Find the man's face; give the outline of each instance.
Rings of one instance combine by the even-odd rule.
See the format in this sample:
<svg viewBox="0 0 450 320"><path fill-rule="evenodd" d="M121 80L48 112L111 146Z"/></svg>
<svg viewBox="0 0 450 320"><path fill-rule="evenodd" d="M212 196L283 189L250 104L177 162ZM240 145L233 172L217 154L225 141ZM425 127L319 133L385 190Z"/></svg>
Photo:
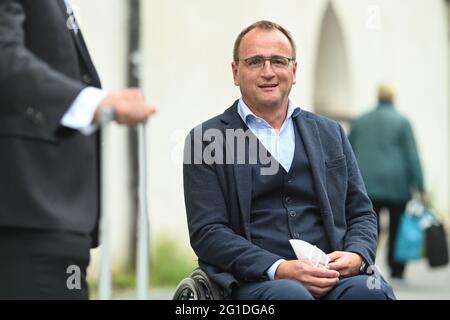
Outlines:
<svg viewBox="0 0 450 320"><path fill-rule="evenodd" d="M235 85L240 86L240 90L245 103L251 108L269 108L274 109L287 106L288 98L292 85L296 83L296 73L297 63L294 61L290 62L288 68L273 67L269 61L265 61L261 68L252 68L240 60L240 63L233 62L232 67ZM293 53L289 40L280 30L264 30L256 28L246 34L242 39L239 50L239 59L244 59L256 56L270 57L277 56L291 58Z"/></svg>

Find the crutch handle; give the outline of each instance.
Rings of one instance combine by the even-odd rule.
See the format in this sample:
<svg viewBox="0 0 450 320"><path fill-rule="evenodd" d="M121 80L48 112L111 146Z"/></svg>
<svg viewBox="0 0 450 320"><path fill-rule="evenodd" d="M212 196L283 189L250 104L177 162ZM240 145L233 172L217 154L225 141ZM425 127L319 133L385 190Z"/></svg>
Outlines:
<svg viewBox="0 0 450 320"><path fill-rule="evenodd" d="M115 120L116 116L116 114L113 108L109 106L107 107L103 107L100 111L100 126L103 126Z"/></svg>

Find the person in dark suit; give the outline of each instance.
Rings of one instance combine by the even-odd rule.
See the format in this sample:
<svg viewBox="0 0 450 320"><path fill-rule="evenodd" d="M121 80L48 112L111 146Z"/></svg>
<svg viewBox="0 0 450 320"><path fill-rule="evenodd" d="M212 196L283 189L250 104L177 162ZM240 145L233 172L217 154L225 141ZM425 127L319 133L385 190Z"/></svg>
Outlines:
<svg viewBox="0 0 450 320"><path fill-rule="evenodd" d="M349 135L349 139L360 167L362 175L379 222L380 210L386 207L389 211L389 225L387 258L392 278L398 280L403 279L406 267L406 263L394 260L394 250L401 216L405 210L407 202L412 198L411 190L419 193L423 202L426 197L420 159L415 140L412 126L406 117L401 114L394 106L395 92L392 85L383 82L378 89L378 106L373 110L363 115L354 121Z"/></svg>
<svg viewBox="0 0 450 320"><path fill-rule="evenodd" d="M236 299L396 299L391 288L380 275L365 274L367 267L373 270L377 241L376 217L367 194L350 145L341 127L337 122L301 109L288 99L291 88L296 81L297 66L295 44L289 32L279 25L269 21L259 21L244 29L236 39L232 67L235 85L239 86L242 97L222 114L193 129L186 139L184 165L184 193L191 244L199 259L199 265L215 283L224 289L225 297ZM289 242L291 238L309 242L328 254L329 263L312 263L313 259L297 259ZM377 285L371 285L377 276Z"/></svg>
<svg viewBox="0 0 450 320"><path fill-rule="evenodd" d="M0 299L88 299L88 291L86 283L86 268L89 263L89 249L97 245L97 228L99 216L99 149L98 116L101 109L105 107L113 108L118 123L134 124L144 121L155 109L147 104L141 91L132 88L110 94L100 89L100 81L90 57L81 33L76 24L68 1L58 0L1 0L0 5L0 233ZM68 281L71 275L79 276L78 280Z"/></svg>

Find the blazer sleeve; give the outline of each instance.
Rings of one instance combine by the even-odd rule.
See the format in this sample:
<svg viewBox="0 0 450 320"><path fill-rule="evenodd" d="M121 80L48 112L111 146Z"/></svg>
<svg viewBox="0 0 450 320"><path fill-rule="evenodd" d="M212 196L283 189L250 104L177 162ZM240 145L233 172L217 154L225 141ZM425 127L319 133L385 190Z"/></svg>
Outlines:
<svg viewBox="0 0 450 320"><path fill-rule="evenodd" d="M368 265L373 265L375 261L375 257L377 245L377 222L376 215L373 209L371 201L368 196L365 187L356 159L348 139L340 126L340 133L343 146L343 150L347 160L348 181L347 186L347 192L345 205L347 226L347 232L344 238L344 251L359 253Z"/></svg>
<svg viewBox="0 0 450 320"><path fill-rule="evenodd" d="M248 240L234 231L230 226L229 214L238 214L228 212L224 190L226 183L220 175L220 171L224 169L225 165L206 164L202 157L204 146L202 142L195 138L196 134L192 132L186 139L185 156L183 172L185 202L191 245L200 260L219 269L230 273L238 279L246 281L255 281L267 279L266 271L273 263L282 258L253 244Z"/></svg>
<svg viewBox="0 0 450 320"><path fill-rule="evenodd" d="M26 47L24 29L23 25L26 19L26 2L14 0L1 0L0 5L0 92L0 115L9 112L22 111L16 109L24 108L38 104L49 109L50 116L48 125L58 128L59 121L80 92L85 86L79 81L69 78L51 67L46 62L41 60ZM42 32L61 32L57 30L42 30Z"/></svg>
<svg viewBox="0 0 450 320"><path fill-rule="evenodd" d="M402 143L403 150L403 154L405 161L407 169L408 175L409 185L418 191L423 192L425 188L424 189L423 175L419 156L414 135L413 130L409 121L405 119L403 130L403 145Z"/></svg>

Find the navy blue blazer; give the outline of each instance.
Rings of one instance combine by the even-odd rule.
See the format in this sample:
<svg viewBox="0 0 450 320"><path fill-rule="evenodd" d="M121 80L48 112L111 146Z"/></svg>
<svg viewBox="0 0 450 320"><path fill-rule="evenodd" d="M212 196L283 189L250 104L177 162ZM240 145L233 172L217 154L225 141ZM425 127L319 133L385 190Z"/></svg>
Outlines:
<svg viewBox="0 0 450 320"><path fill-rule="evenodd" d="M191 245L198 257L200 267L229 294L234 286L240 281L259 281L267 279L266 271L277 260L283 258L251 243L250 218L252 187L251 164L208 164L204 162L197 164L188 160L193 158L194 145L205 147L211 142L203 141L202 135L194 134L194 128L187 138L185 147L184 184L185 201ZM351 147L343 130L337 122L309 112L302 110L294 119L303 140L311 166L318 202L324 226L325 234L333 251L347 251L359 253L369 265L374 264L377 242L377 222ZM201 130L214 129L224 132L228 129L248 129L237 112L237 101L222 114L201 124ZM230 151L229 145L224 144L224 154Z"/></svg>

